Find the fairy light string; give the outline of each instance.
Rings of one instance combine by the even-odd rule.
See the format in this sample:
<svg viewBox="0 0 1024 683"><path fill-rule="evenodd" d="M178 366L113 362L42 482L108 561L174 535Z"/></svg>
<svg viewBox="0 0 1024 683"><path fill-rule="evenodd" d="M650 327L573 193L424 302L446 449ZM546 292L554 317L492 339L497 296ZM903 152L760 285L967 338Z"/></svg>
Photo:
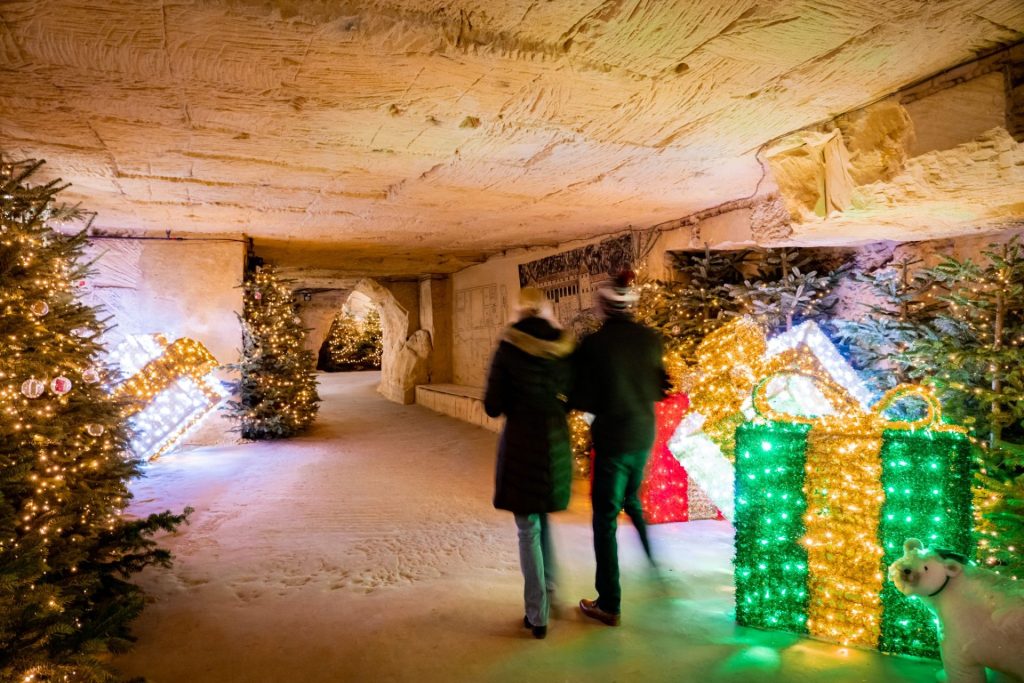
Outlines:
<svg viewBox="0 0 1024 683"><path fill-rule="evenodd" d="M231 417L239 421L243 437L254 439L284 438L299 433L311 425L316 416L320 399L317 393L314 356L305 347L306 330L296 314L292 292L271 266L260 267L244 284L243 315L243 348L240 363L229 366L239 372L240 378L236 384L239 399L227 402Z"/></svg>

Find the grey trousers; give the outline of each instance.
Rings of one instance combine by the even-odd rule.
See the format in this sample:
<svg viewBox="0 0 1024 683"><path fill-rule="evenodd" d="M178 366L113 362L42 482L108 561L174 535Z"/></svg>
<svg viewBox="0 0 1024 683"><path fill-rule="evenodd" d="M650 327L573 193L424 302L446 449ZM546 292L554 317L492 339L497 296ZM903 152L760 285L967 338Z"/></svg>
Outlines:
<svg viewBox="0 0 1024 683"><path fill-rule="evenodd" d="M525 615L532 626L545 626L548 622L551 595L554 591L556 583L556 569L548 522L547 513L514 514L518 532L520 563L524 579L524 591Z"/></svg>

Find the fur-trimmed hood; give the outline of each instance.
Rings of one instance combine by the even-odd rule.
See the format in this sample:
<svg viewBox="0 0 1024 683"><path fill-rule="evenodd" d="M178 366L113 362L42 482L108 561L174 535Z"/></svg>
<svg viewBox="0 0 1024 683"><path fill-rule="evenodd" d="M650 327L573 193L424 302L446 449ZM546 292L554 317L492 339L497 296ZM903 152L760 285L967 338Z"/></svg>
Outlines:
<svg viewBox="0 0 1024 683"><path fill-rule="evenodd" d="M540 358L555 359L567 357L575 349L575 340L572 334L565 330L560 330L557 338L550 340L541 339L513 326L508 326L502 331L501 341L505 341L528 354Z"/></svg>

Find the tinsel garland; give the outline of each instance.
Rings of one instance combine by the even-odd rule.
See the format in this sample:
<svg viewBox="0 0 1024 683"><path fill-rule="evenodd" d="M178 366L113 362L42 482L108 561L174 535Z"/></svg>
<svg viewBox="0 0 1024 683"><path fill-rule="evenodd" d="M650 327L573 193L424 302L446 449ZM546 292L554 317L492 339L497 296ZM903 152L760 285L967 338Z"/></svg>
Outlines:
<svg viewBox="0 0 1024 683"><path fill-rule="evenodd" d="M707 493L728 520L733 518L733 468L736 429L751 415L751 395L755 386L764 411L771 401L788 402L798 412L801 419L814 420L805 413L817 415L833 413L852 414L863 412L864 388L847 367L827 340L811 323L767 342L763 329L751 320L740 318L709 334L698 350L701 374L691 385L691 411L669 443L669 447L690 475ZM803 385L779 381L786 378L803 380Z"/></svg>

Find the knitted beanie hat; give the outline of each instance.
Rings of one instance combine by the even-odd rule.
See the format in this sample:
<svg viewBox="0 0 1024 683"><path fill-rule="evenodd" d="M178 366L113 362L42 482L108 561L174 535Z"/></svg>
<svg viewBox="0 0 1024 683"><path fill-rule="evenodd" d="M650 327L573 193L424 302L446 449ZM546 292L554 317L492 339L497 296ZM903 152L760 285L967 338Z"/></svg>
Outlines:
<svg viewBox="0 0 1024 683"><path fill-rule="evenodd" d="M598 300L603 310L608 313L627 312L633 308L640 296L633 286L636 275L632 270L624 269L617 274L611 283L598 289Z"/></svg>

